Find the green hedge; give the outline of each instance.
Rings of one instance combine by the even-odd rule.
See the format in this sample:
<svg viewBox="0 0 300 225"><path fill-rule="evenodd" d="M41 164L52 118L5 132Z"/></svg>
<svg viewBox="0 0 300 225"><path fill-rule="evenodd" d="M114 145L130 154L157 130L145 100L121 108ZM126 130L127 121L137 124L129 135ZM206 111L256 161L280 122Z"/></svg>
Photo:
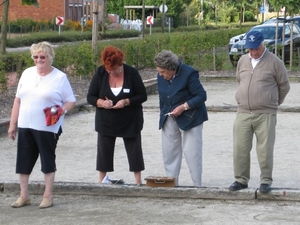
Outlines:
<svg viewBox="0 0 300 225"><path fill-rule="evenodd" d="M157 53L164 49L171 50L176 54L186 63L194 67L200 71L213 69L213 49L221 49L228 44L230 37L243 33L249 29L246 28L239 29L213 30L186 32L177 32L160 34L147 35L143 38L125 39L117 39L101 41L98 42L98 52L97 59L93 61L93 50L90 41L86 40L78 42L72 44L68 43L61 44L55 48L56 56L52 65L65 72L70 76L79 76L82 78L90 78L95 70L100 64L99 60L100 54L104 47L109 45L113 45L123 50L125 54L125 61L130 65L137 67L137 69L148 68L154 68L153 59ZM2 74L13 71L17 71L19 75L27 67L34 65L33 61L30 57L29 50L21 52L15 52L0 56L0 80ZM222 69L224 64L228 62L228 52L227 47L223 54L217 52L216 59L217 69ZM55 37L47 38L55 42L69 42L75 35L66 36L62 35L59 40ZM46 34L34 38L35 42L45 40ZM109 36L109 32L105 35ZM123 37L127 35L123 34Z"/></svg>
<svg viewBox="0 0 300 225"><path fill-rule="evenodd" d="M27 46L29 46L34 43L37 43L43 41L48 41L52 43L72 42L88 40L92 40L92 32L85 32L71 31L61 32L60 34L57 32L52 31L48 32L37 32L23 35L19 35L13 38L7 39L7 47L12 48ZM111 31L106 31L106 33L100 35L100 33L99 33L99 37L103 39L121 38L138 37L140 34L140 32L136 30L109 30Z"/></svg>

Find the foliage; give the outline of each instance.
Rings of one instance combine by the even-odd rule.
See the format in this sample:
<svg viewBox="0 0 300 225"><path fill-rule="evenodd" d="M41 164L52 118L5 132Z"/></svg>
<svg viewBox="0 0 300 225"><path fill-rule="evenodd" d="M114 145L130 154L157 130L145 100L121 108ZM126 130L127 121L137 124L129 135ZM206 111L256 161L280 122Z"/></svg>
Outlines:
<svg viewBox="0 0 300 225"><path fill-rule="evenodd" d="M49 32L40 32L18 36L15 37L7 40L7 47L11 47L11 48L15 47L30 46L31 44L43 41L48 41L52 43L73 42L77 41L92 40L92 32L89 31L85 32L71 31L61 32L60 36L58 33L59 32L55 32L51 31ZM120 38L137 37L140 35L140 32L135 30L112 30L108 31L104 34L102 34L102 39Z"/></svg>
<svg viewBox="0 0 300 225"><path fill-rule="evenodd" d="M255 18L252 12L248 11L246 11L245 14L245 20L246 22L251 21L255 21Z"/></svg>
<svg viewBox="0 0 300 225"><path fill-rule="evenodd" d="M214 60L214 55L210 52L203 54L200 60L199 60L201 67L199 68L206 68L208 70L212 70L216 69L217 70L221 70L223 69L223 65L226 61L228 59L228 55L225 55L226 59L222 54L215 54L215 63Z"/></svg>
<svg viewBox="0 0 300 225"><path fill-rule="evenodd" d="M96 67L96 65L93 61L93 55L91 54L92 50L92 46L85 41L79 45L76 52L81 57L74 57L76 58L70 57L73 58L71 66L72 73L74 76L85 77L91 77Z"/></svg>
<svg viewBox="0 0 300 225"><path fill-rule="evenodd" d="M0 94L1 92L1 91L5 91L7 88L7 83L8 79L6 75L4 67L5 67L5 63L4 62L0 60Z"/></svg>
<svg viewBox="0 0 300 225"><path fill-rule="evenodd" d="M243 32L239 29L227 29L225 30L217 30L197 31L189 32L189 36L184 32L173 32L172 34L164 33L154 34L146 36L144 39L123 39L104 41L99 41L98 46L99 51L97 58L99 58L101 50L108 45L115 45L124 51L125 55L125 59L127 63L136 67L139 69L153 67L153 59L156 54L163 49L169 49L179 56L184 62L193 66L201 70L199 61L206 53L211 54L213 47L219 48L227 45L230 37L238 33ZM73 76L89 77L92 74L99 62L94 62L92 58L92 49L90 43L83 39L80 43L68 44L61 45L55 49L56 55L53 65L58 68ZM30 53L27 51L26 52L10 53L1 57L6 66L5 71L17 71L21 72L26 67L33 65L33 63L30 57ZM72 40L78 40L81 36L81 32L74 32L69 35L73 36ZM55 39L47 33L44 40L48 37L48 41ZM31 40L30 35L26 39ZM122 31L125 35L128 32ZM119 36L121 36L121 32L119 30ZM64 40L66 44L68 42Z"/></svg>
<svg viewBox="0 0 300 225"><path fill-rule="evenodd" d="M39 4L37 0L22 0L22 5L35 5L33 6L39 7Z"/></svg>
<svg viewBox="0 0 300 225"><path fill-rule="evenodd" d="M100 54L104 47L108 45L113 45L124 51L125 57L125 62L139 69L146 68L154 68L153 59L157 53L164 49L170 50L176 54L186 63L194 67L200 71L216 69L218 70L222 69L230 64L227 45L230 38L238 34L246 32L254 24L250 23L246 26L240 27L238 23L229 25L219 25L223 29L207 29L207 27L199 28L199 26L192 26L174 29L171 33L162 33L156 32L151 35L147 35L143 38L137 38L123 39L133 33L139 35L139 32L134 30L110 30L104 34L107 40L98 42L97 45L98 52L95 58L100 59ZM88 38L83 39L81 31L71 31L65 32L61 35L53 34L56 32L47 32L40 40L46 40L52 43L63 42L59 46L55 48L56 55L53 64L57 68L65 72L70 76L78 76L84 79L89 79L95 70L95 68L101 64L98 60L93 60L93 50ZM26 68L33 65L29 51L5 54L1 56L0 61L3 62L3 66L0 65L0 75L7 72L16 71L20 74ZM43 31L41 33L28 35L24 40L33 40L37 41L36 35L42 35ZM220 50L213 54L215 49ZM16 42L21 38L16 38ZM83 34L87 34L89 32L84 32ZM68 42L74 42L72 45ZM110 39L113 37L118 39Z"/></svg>
<svg viewBox="0 0 300 225"><path fill-rule="evenodd" d="M10 20L7 26L10 28L8 29L10 33L28 33L32 32L51 31L58 31L58 27L56 24L55 18L48 20L39 20L37 21L30 18L26 18L24 19L18 19L11 21ZM81 31L82 29L80 22L80 21L65 20L64 25L60 28L64 31ZM88 20L85 25L83 31L92 31L92 21ZM99 26L99 30L101 30L100 24Z"/></svg>
<svg viewBox="0 0 300 225"><path fill-rule="evenodd" d="M286 12L290 15L292 15L296 13L299 13L299 7L300 1L298 0L269 0L270 4L272 4L277 11L279 11L280 7L284 6L286 8Z"/></svg>

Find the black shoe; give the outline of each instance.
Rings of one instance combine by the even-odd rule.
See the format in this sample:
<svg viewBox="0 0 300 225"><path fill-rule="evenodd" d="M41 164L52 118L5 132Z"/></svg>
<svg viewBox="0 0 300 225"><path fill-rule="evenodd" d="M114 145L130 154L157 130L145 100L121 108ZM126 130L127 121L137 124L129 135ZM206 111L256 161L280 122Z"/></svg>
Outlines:
<svg viewBox="0 0 300 225"><path fill-rule="evenodd" d="M259 190L261 193L267 193L271 191L271 185L269 184L261 184Z"/></svg>
<svg viewBox="0 0 300 225"><path fill-rule="evenodd" d="M248 185L247 184L245 185L239 182L235 181L229 188L230 191L237 191L243 189L248 188Z"/></svg>

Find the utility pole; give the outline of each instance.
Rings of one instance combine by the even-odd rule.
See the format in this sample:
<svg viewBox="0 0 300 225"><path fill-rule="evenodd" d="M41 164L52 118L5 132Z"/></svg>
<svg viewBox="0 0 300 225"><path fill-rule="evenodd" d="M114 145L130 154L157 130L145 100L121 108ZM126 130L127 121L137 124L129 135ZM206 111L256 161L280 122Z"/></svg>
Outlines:
<svg viewBox="0 0 300 225"><path fill-rule="evenodd" d="M98 17L99 13L99 1L101 0L93 0L93 17L92 34L92 45L94 62L98 61L97 60L97 58L96 58L98 53L97 44L99 32L98 31L98 27L99 21Z"/></svg>
<svg viewBox="0 0 300 225"><path fill-rule="evenodd" d="M4 3L2 11L2 18L1 35L1 48L0 50L1 54L5 54L6 52L7 33L8 16L8 12L10 0L4 0Z"/></svg>
<svg viewBox="0 0 300 225"><path fill-rule="evenodd" d="M142 38L144 38L145 34L145 0L143 0L142 7Z"/></svg>
<svg viewBox="0 0 300 225"><path fill-rule="evenodd" d="M102 35L104 35L105 31L105 27L106 13L106 0L103 0L102 11Z"/></svg>

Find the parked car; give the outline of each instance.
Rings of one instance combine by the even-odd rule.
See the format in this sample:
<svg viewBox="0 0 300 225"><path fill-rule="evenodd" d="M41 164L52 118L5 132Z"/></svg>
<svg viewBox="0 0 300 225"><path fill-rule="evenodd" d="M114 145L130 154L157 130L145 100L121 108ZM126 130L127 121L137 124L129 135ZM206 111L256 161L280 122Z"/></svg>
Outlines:
<svg viewBox="0 0 300 225"><path fill-rule="evenodd" d="M247 32L257 30L255 31L259 31L263 34L264 38L264 43L268 50L272 52L275 52L275 41L276 27L276 23L271 23L267 24L264 24L255 26ZM288 61L290 56L290 42L291 26L290 22L285 24L284 37L284 41L283 43L282 37L283 27L283 23L279 23L278 26L278 45L284 45L284 61ZM243 39L235 43L231 48L231 49L229 53L230 60L233 65L236 65L237 62L240 57L245 54L248 53L248 49L245 49L244 47L246 39L246 34ZM297 47L300 47L300 29L297 25L293 25L293 51L297 53ZM280 50L279 53L280 55Z"/></svg>
<svg viewBox="0 0 300 225"><path fill-rule="evenodd" d="M235 36L231 38L230 38L228 46L228 50L230 51L231 47L237 42L241 40L242 40L246 33L242 33L244 34L240 34Z"/></svg>
<svg viewBox="0 0 300 225"><path fill-rule="evenodd" d="M235 37L230 38L228 46L228 47L229 52L233 44L241 40L242 40L245 35L245 33L234 36ZM264 22L263 23L263 24L276 23L277 18L278 20L278 22L281 23L284 21L284 17L274 17L270 18ZM300 16L294 16L293 18L294 24L298 25L300 28ZM290 17L286 17L286 22L291 22L292 19Z"/></svg>

